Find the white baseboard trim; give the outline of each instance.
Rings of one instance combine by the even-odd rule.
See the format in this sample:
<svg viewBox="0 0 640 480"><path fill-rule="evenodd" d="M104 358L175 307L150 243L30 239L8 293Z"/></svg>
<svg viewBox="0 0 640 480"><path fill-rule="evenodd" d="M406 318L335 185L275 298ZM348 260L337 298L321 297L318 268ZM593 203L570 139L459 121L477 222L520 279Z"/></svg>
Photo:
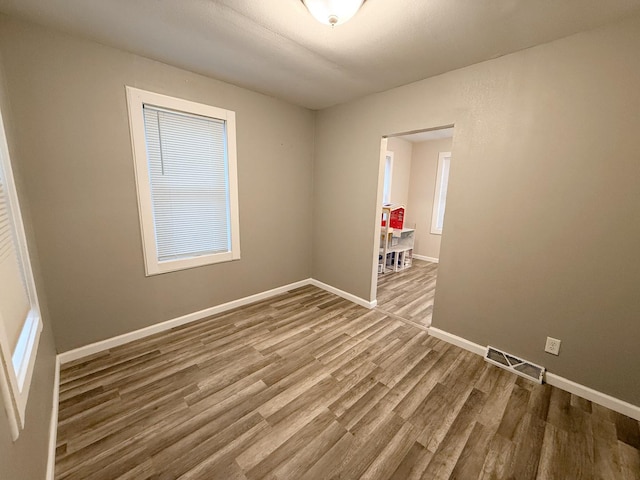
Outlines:
<svg viewBox="0 0 640 480"><path fill-rule="evenodd" d="M152 335L233 309L272 297L306 285L312 285L339 296L359 305L372 309L377 305L377 301L368 301L322 282L310 278L273 289L202 310L156 324L68 351L58 354L59 363L64 364Z"/></svg>
<svg viewBox="0 0 640 480"><path fill-rule="evenodd" d="M339 296L345 299L369 309L373 309L377 304L377 300L372 301L368 301L362 298L349 293L332 286L311 278L311 284L324 290Z"/></svg>
<svg viewBox="0 0 640 480"><path fill-rule="evenodd" d="M46 480L54 480L55 462L56 453L59 401L60 369L61 364L59 354L57 357L56 355L52 404L52 409L49 432L49 439L47 465L46 476Z"/></svg>
<svg viewBox="0 0 640 480"><path fill-rule="evenodd" d="M484 357L487 351L487 348L461 337L452 334L434 327L429 327L427 330L430 335L452 344L476 354Z"/></svg>
<svg viewBox="0 0 640 480"><path fill-rule="evenodd" d="M629 403L570 380L552 373L546 372L545 377L545 382L551 385L581 397L639 421L640 421L640 407Z"/></svg>
<svg viewBox="0 0 640 480"><path fill-rule="evenodd" d="M236 300L195 312L114 337L58 354L61 364L63 364L86 357L133 341L205 318L236 308L269 298L303 286L313 284L312 278L300 281L263 292L245 297Z"/></svg>
<svg viewBox="0 0 640 480"><path fill-rule="evenodd" d="M414 258L420 260L436 263L439 263L439 259L438 258L421 255L415 254L414 252L413 257Z"/></svg>
<svg viewBox="0 0 640 480"><path fill-rule="evenodd" d="M611 396L547 371L545 374L545 383L579 396L600 405L622 414L640 421L640 407ZM431 335L442 340L479 355L485 356L487 348L463 338L433 327L429 327L427 332Z"/></svg>

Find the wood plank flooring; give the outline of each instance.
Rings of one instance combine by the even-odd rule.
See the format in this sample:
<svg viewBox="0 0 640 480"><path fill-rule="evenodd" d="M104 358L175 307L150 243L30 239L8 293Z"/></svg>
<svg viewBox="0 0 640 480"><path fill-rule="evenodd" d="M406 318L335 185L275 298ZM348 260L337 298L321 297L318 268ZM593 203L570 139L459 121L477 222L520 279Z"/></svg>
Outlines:
<svg viewBox="0 0 640 480"><path fill-rule="evenodd" d="M604 479L640 480L640 423L548 385L536 385L484 362L481 358L430 336L423 330L374 310L368 310L313 287L303 287L287 294L194 323L65 365L61 373L56 480L194 479L247 480L394 479L503 479L526 480Z"/></svg>
<svg viewBox="0 0 640 480"><path fill-rule="evenodd" d="M414 259L411 268L397 272L389 272L378 275L378 288L377 293L378 309L384 312L396 315L420 327L426 328L431 325L433 305L437 276L438 263Z"/></svg>

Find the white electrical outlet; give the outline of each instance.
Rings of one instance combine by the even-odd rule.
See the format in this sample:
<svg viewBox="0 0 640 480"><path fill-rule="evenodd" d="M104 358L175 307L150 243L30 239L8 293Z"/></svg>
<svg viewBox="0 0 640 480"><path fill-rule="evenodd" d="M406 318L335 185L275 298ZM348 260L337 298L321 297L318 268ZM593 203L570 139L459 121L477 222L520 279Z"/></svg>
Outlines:
<svg viewBox="0 0 640 480"><path fill-rule="evenodd" d="M550 337L547 337L545 348L545 351L550 354L559 355L561 340Z"/></svg>

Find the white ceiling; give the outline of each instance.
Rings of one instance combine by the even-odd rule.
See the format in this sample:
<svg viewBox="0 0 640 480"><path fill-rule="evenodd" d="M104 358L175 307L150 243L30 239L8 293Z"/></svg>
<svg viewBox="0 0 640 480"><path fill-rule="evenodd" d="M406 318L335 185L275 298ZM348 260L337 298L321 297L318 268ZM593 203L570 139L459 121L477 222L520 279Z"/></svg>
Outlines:
<svg viewBox="0 0 640 480"><path fill-rule="evenodd" d="M86 37L116 47L284 99L309 108L318 109L405 84L605 24L640 12L640 0L367 0L358 14L350 21L333 29L314 20L298 0L0 0L0 11Z"/></svg>

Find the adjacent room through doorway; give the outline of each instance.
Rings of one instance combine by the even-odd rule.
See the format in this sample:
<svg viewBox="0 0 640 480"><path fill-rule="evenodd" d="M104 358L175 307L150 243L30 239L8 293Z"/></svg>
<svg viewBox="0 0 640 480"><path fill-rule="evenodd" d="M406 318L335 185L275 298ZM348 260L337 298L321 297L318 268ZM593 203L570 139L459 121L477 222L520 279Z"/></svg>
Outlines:
<svg viewBox="0 0 640 480"><path fill-rule="evenodd" d="M377 266L377 305L380 310L426 329L431 325L442 234L444 230L446 200L454 127L450 125L421 131L388 136L382 143L384 150L381 154L383 182L382 209L380 242Z"/></svg>

